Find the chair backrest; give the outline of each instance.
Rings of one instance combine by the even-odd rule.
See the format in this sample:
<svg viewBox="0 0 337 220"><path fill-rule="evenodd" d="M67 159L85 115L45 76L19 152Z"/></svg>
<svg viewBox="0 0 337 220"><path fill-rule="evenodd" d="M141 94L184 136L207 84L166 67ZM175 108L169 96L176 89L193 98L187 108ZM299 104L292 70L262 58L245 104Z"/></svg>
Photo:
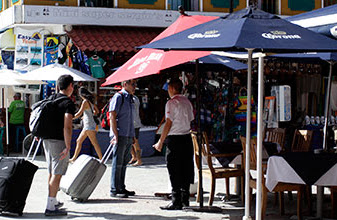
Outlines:
<svg viewBox="0 0 337 220"><path fill-rule="evenodd" d="M199 161L199 148L197 136L196 132L191 131L193 132L191 132L192 141L194 149L194 158L197 168L200 169L201 167Z"/></svg>
<svg viewBox="0 0 337 220"><path fill-rule="evenodd" d="M212 171L210 172L214 172L213 162L212 159L210 147L207 133L206 132L202 132L202 151L203 155L207 158L207 164L209 168Z"/></svg>
<svg viewBox="0 0 337 220"><path fill-rule="evenodd" d="M292 144L292 149L291 147L292 152L306 152L311 150L311 142L313 134L313 131L311 130L295 130L295 131Z"/></svg>
<svg viewBox="0 0 337 220"><path fill-rule="evenodd" d="M212 157L209 155L210 149L207 134L204 132L203 132L201 140L201 148L202 154L201 156L205 158L207 162L208 168L212 171L210 172L214 172L214 170L212 162ZM200 165L199 158L199 147L197 133L195 132L191 132L192 141L194 148L195 163L196 163L198 169L202 168L202 162Z"/></svg>
<svg viewBox="0 0 337 220"><path fill-rule="evenodd" d="M250 150L250 169L254 170L258 167L256 165L257 153L257 140L258 139L255 138L251 139ZM246 138L242 136L240 136L241 144L242 142L243 154L243 159L242 163L244 166L245 167L246 149Z"/></svg>
<svg viewBox="0 0 337 220"><path fill-rule="evenodd" d="M282 128L267 128L266 130L265 137L264 141L267 142L278 143L281 147L282 151L285 151L284 145L285 139L285 135L286 129Z"/></svg>

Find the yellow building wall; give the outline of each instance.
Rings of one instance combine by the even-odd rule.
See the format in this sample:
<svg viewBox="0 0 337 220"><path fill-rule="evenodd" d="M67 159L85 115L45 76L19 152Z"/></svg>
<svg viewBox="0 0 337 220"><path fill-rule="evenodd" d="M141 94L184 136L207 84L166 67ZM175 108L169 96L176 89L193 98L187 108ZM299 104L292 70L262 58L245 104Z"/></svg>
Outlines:
<svg viewBox="0 0 337 220"><path fill-rule="evenodd" d="M68 6L78 6L78 1L76 0L10 0L10 6L17 5L25 4L26 5L51 5Z"/></svg>
<svg viewBox="0 0 337 220"><path fill-rule="evenodd" d="M289 0L282 0L281 3L281 14L283 15L287 15L291 16L292 15L296 15L302 13L309 12L305 10L293 10L290 8L289 7ZM314 9L311 10L315 10L321 8L321 0L315 0L315 4ZM291 0L293 1L295 0Z"/></svg>
<svg viewBox="0 0 337 220"><path fill-rule="evenodd" d="M230 9L228 6L228 8L218 7L214 6L214 4L212 4L212 0L204 0L203 3L203 11L208 12L220 12L229 13ZM239 0L239 2L237 6L233 8L233 11L237 11L246 8L246 0Z"/></svg>
<svg viewBox="0 0 337 220"><path fill-rule="evenodd" d="M124 8L143 9L152 9L165 10L165 0L142 0L144 1L138 0L118 0L118 8ZM149 4L137 4L139 3L143 3L146 2Z"/></svg>

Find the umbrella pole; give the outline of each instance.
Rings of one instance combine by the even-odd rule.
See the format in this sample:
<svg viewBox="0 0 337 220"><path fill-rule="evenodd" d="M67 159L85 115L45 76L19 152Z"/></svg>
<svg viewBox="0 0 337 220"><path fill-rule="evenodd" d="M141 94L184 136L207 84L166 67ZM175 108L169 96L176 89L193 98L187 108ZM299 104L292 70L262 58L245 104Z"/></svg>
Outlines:
<svg viewBox="0 0 337 220"><path fill-rule="evenodd" d="M8 107L8 88L6 85L5 90L5 98L6 102L5 100L6 116L6 140L7 152L7 156L9 156L9 127L8 129L9 124L8 109L9 105Z"/></svg>
<svg viewBox="0 0 337 220"><path fill-rule="evenodd" d="M248 63L247 84L247 111L246 132L246 144L245 149L246 147L245 153L246 151L245 158L242 159L245 160L245 215L243 216L243 220L251 220L250 211L250 189L249 185L250 173L249 174L250 168L250 153L251 133L251 84L252 64L252 55L253 49L247 49L248 51Z"/></svg>
<svg viewBox="0 0 337 220"><path fill-rule="evenodd" d="M333 64L335 64L331 61L329 61L330 67L329 72L328 85L327 90L327 94L325 104L325 110L324 117L325 115L324 130L323 146L323 150L327 151L326 150L328 149L327 144L327 134L328 120L329 114L330 102L331 84L332 78L332 74Z"/></svg>
<svg viewBox="0 0 337 220"><path fill-rule="evenodd" d="M263 123L262 119L263 107L264 84L263 79L263 72L264 68L263 61L263 56L259 56L258 71L258 113L257 117L258 121L257 130L257 180L256 207L256 220L260 220L262 216L261 217L262 212L261 207L262 209L262 151L263 127L262 123Z"/></svg>
<svg viewBox="0 0 337 220"><path fill-rule="evenodd" d="M199 203L199 207L202 208L203 208L203 190L202 167L202 149L201 145L202 145L201 137L201 133L200 112L200 86L199 67L199 59L197 59L196 62L196 75L197 87L196 96L197 94L196 108L198 117L197 118L197 138L199 149L198 148L199 152L198 159L199 160L200 168L198 171L199 191L199 196L200 198Z"/></svg>
<svg viewBox="0 0 337 220"><path fill-rule="evenodd" d="M196 59L196 68L195 73L197 89L196 96L197 94L196 107L197 115L198 117L196 118L197 122L197 140L199 148L199 152L198 160L200 165L200 169L198 171L198 180L199 182L198 187L200 200L199 201L199 206L195 207L192 206L188 207L183 207L183 209L188 211L203 212L208 212L221 213L222 209L218 207L214 206L204 206L203 203L203 193L202 166L202 143L201 139L202 137L201 133L200 116L200 87L199 66L199 61L200 60Z"/></svg>

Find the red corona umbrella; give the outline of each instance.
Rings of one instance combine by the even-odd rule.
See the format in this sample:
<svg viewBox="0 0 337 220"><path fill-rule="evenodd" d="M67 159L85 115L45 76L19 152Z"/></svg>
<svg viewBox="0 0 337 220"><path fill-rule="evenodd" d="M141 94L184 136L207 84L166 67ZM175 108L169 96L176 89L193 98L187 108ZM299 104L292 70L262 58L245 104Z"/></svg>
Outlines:
<svg viewBox="0 0 337 220"><path fill-rule="evenodd" d="M114 73L108 77L102 85L104 86L112 84L131 79L133 79L158 73L162 70L180 64L209 55L210 55L210 51L173 51L165 52L161 50L153 49L142 49L123 65ZM203 16L197 15L191 16L185 15L181 15L177 20L154 39L151 42L161 39L189 28L218 18L213 16Z"/></svg>

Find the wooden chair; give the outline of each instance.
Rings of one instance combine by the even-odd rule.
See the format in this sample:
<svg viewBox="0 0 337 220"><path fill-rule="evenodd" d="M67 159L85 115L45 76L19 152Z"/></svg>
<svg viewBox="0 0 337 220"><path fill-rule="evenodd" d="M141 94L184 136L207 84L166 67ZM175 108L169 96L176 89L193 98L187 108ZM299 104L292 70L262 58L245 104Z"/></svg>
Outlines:
<svg viewBox="0 0 337 220"><path fill-rule="evenodd" d="M295 130L292 144L291 151L294 152L307 152L311 150L311 142L313 134L313 131L311 130Z"/></svg>
<svg viewBox="0 0 337 220"><path fill-rule="evenodd" d="M267 128L266 131L264 141L267 142L277 143L279 144L281 148L281 152L284 152L285 150L284 145L285 139L285 135L286 129L282 128Z"/></svg>
<svg viewBox="0 0 337 220"><path fill-rule="evenodd" d="M241 177L241 194L243 199L244 180L243 182L244 171L242 168L220 167L214 167L212 162L212 158L219 157L231 157L235 156L240 155L240 153L216 154L211 153L207 135L204 131L202 137L202 156L206 157L207 164L207 168L203 169L201 164L199 162L199 147L196 133L191 133L194 149L195 162L199 171L201 168L203 175L211 179L211 188L209 200L208 204L210 207L213 203L215 191L215 187L216 179L222 178L226 178L226 195L228 196L230 195L229 190L230 185L229 184L229 177ZM198 202L200 198L199 186L198 188L197 197Z"/></svg>
<svg viewBox="0 0 337 220"><path fill-rule="evenodd" d="M275 187L272 192L296 191L297 191L297 213L298 219L302 219L302 210L301 199L303 192L305 188L305 185L297 184L282 183L278 183ZM266 215L267 199L267 194L268 190L265 185L265 176L264 176L267 169L267 161L263 161L262 166L263 171L262 186L262 219L264 219ZM257 163L256 159L257 153L257 142L256 138L255 138L251 140L250 153L250 169L252 170L256 170ZM284 216L284 199L283 194L279 198L279 206L280 214ZM257 180L251 177L249 181L249 185L251 189L256 189L257 187ZM246 144L246 138L244 137L240 137L243 149L244 154L243 155L244 158L246 154L245 148ZM249 198L252 198L251 194ZM245 163L245 159L243 159L243 160ZM244 166L245 168L245 164L243 162Z"/></svg>

